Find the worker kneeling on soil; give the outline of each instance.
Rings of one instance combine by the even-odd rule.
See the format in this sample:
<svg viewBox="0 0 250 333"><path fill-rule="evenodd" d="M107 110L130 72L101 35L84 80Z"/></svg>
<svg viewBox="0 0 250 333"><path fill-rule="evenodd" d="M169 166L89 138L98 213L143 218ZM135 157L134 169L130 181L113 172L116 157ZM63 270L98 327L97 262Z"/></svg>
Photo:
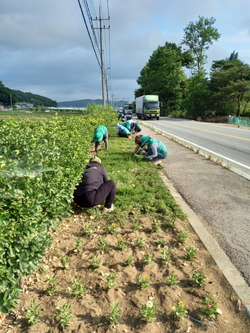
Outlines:
<svg viewBox="0 0 250 333"><path fill-rule="evenodd" d="M101 160L96 156L91 158L88 163L83 174L82 179L80 183L76 188L74 192L74 201L78 206L86 208L90 208L96 206L100 204L105 200L104 208L103 209L103 213L107 213L114 210L114 202L116 191L116 183L112 180L108 180L108 176L107 172L105 168L101 166Z"/></svg>
<svg viewBox="0 0 250 333"><path fill-rule="evenodd" d="M137 145L135 149L134 154L140 154L141 151L145 150L146 152L144 156L144 159L152 160L154 164L158 165L162 164L161 160L166 158L168 154L168 151L166 146L159 140L154 139L149 136L139 135L138 134L135 138L135 144Z"/></svg>

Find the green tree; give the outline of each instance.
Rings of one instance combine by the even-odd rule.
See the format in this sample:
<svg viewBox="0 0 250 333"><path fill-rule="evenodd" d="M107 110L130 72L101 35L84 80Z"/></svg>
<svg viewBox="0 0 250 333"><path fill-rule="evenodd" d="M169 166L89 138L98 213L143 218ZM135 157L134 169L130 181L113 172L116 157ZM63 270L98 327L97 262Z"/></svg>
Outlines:
<svg viewBox="0 0 250 333"><path fill-rule="evenodd" d="M211 94L209 87L209 82L205 72L203 69L199 69L190 79L189 77L188 82L187 95L183 103L183 107L186 111L186 116L192 119L204 119L208 117L214 115L210 108Z"/></svg>
<svg viewBox="0 0 250 333"><path fill-rule="evenodd" d="M242 111L244 111L250 99L250 66L244 63L237 58L231 55L229 60L224 60L214 61L211 68L211 75L210 88L212 93L213 107L217 115L235 115L238 117Z"/></svg>
<svg viewBox="0 0 250 333"><path fill-rule="evenodd" d="M160 100L162 103L162 114L165 115L171 113L175 113L180 110L182 101L183 94L185 93L186 81L186 77L182 68L183 64L191 63L192 58L188 52L182 52L181 47L173 43L168 43L166 42L164 46L160 46L155 50L142 70L141 69L140 75L137 80L138 85L141 87L135 91L136 97L139 95L152 94L159 95Z"/></svg>
<svg viewBox="0 0 250 333"><path fill-rule="evenodd" d="M195 22L190 22L184 30L184 36L181 44L186 45L188 49L194 58L194 66L198 71L206 62L206 58L205 51L209 49L209 46L213 44L213 41L217 41L220 36L217 29L212 26L216 21L213 17L209 18L206 18L202 16L199 16L199 20Z"/></svg>
<svg viewBox="0 0 250 333"><path fill-rule="evenodd" d="M0 102L7 107L9 107L13 105L17 102L17 97L15 93L10 89L4 86L4 85L1 80L0 83Z"/></svg>

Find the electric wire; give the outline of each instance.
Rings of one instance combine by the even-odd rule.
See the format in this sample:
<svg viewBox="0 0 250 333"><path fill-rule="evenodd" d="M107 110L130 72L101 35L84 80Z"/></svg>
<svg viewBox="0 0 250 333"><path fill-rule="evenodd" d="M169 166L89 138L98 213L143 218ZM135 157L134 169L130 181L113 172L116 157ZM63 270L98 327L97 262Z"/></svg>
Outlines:
<svg viewBox="0 0 250 333"><path fill-rule="evenodd" d="M90 39L91 43L93 49L98 63L100 68L101 68L101 65L96 52L91 36L84 14L80 1L81 0L78 0L78 2L81 12L83 18L88 34L88 35Z"/></svg>

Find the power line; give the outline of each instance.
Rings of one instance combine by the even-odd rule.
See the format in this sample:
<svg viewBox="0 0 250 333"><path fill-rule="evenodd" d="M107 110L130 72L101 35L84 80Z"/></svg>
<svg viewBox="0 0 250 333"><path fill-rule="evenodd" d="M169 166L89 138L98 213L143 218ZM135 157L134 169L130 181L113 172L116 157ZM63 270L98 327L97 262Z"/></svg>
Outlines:
<svg viewBox="0 0 250 333"><path fill-rule="evenodd" d="M97 61L99 65L100 68L101 66L101 65L97 55L97 53L94 46L88 26L84 15L83 10L81 5L80 0L78 0L78 2L82 15L84 22L88 33L89 39L90 37L91 44L95 54Z"/></svg>

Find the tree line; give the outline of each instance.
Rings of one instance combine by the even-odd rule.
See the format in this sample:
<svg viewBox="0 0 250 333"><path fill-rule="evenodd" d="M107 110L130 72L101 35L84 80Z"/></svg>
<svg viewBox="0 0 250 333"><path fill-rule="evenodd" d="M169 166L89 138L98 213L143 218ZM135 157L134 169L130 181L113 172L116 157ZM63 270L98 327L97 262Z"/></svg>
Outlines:
<svg viewBox="0 0 250 333"><path fill-rule="evenodd" d="M57 107L57 102L50 99L49 98L28 92L24 92L17 90L13 90L9 88L4 86L4 85L1 80L0 83L0 103L6 107L15 107L15 104L19 103L22 104L31 104L35 107L43 106L46 107Z"/></svg>
<svg viewBox="0 0 250 333"><path fill-rule="evenodd" d="M139 88L135 90L135 97L148 94L154 94L159 95L162 107L161 110L162 115L183 116L193 119L206 119L210 117L233 115L231 116L250 116L250 108L247 107L250 100L250 66L242 61L238 59L238 52L233 51L228 58L215 61L213 60L209 75L204 68L207 59L206 52L212 44L220 39L220 34L214 26L215 18L207 18L199 16L197 22L190 22L184 30L184 36L180 44L170 43L166 42L164 46L160 46L153 52L145 66L143 67L137 80ZM185 75L189 70L190 76Z"/></svg>

